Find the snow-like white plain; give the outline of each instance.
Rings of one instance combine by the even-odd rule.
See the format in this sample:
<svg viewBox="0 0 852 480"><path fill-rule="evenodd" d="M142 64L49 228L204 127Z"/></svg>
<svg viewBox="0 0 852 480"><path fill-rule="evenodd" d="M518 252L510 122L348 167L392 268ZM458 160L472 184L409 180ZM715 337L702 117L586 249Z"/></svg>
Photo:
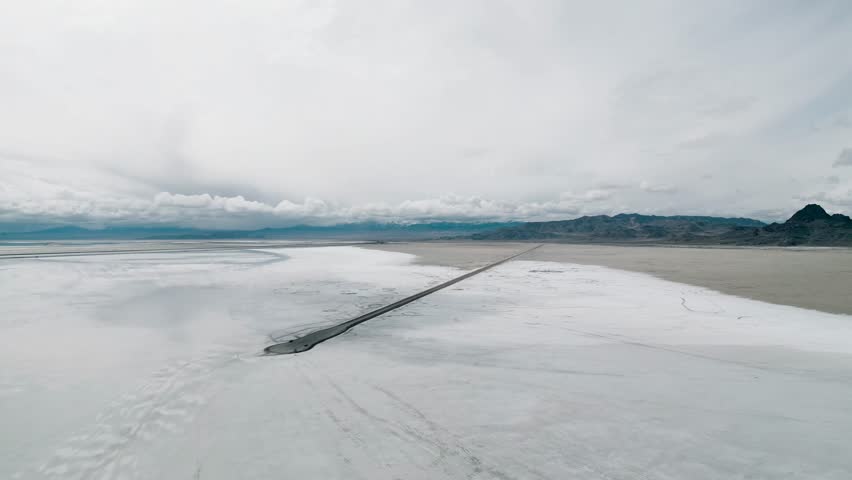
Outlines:
<svg viewBox="0 0 852 480"><path fill-rule="evenodd" d="M513 261L385 315L299 355L264 357L259 354L272 340L344 320L463 273L457 269L414 265L409 255L346 247L72 257L2 261L0 269L0 478L21 479L459 479L569 479L852 479L852 317L761 303L635 273L562 263Z"/></svg>

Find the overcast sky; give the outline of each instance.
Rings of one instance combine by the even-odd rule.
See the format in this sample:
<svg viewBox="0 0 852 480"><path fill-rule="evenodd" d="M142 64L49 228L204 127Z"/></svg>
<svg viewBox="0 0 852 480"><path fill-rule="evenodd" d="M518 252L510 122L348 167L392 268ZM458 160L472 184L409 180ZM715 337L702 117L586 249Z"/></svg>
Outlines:
<svg viewBox="0 0 852 480"><path fill-rule="evenodd" d="M424 0L420 1L162 0L0 0L0 223L160 223L227 228L365 220L471 220L571 218L584 214L623 212L744 215L770 220L784 218L808 201L821 203L832 212L852 212L852 1L574 1Z"/></svg>

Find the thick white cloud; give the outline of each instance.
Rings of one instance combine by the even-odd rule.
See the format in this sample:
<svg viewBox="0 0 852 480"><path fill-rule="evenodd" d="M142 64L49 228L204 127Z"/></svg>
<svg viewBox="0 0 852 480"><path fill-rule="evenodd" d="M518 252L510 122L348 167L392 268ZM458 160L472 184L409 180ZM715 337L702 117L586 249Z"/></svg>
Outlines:
<svg viewBox="0 0 852 480"><path fill-rule="evenodd" d="M166 0L74 1L34 0L5 5L0 20L0 206L4 218L105 222L115 219L143 222L195 222L186 212L201 212L224 225L299 219L322 222L338 218L529 218L615 211L754 215L793 210L830 175L840 176L837 189L849 183L852 172L832 168L852 135L852 57L852 4L844 2L651 1L647 2L493 1L482 0L393 2ZM848 212L848 205L833 201L826 207Z"/></svg>
<svg viewBox="0 0 852 480"><path fill-rule="evenodd" d="M210 228L251 228L265 225L324 224L365 221L471 221L562 218L575 215L587 208L587 203L609 198L603 191L595 190L580 194L566 193L551 201L520 203L450 195L433 199L409 200L394 204L379 202L353 206L331 204L315 198L307 198L300 202L284 200L274 204L248 200L241 196L230 197L206 194L180 194L160 192L149 198L130 198L126 196L94 196L86 192L64 187L58 187L51 182L31 180L29 191L0 187L0 221L33 220L52 222L75 222L83 224L121 223L138 224L158 223L187 225Z"/></svg>
<svg viewBox="0 0 852 480"><path fill-rule="evenodd" d="M612 197L613 192L626 186L612 186L580 192L564 192L548 200L524 202L498 201L472 196L446 195L438 198L410 200L395 203L375 202L354 205L329 202L310 197L298 201L282 200L276 203L248 200L242 196L228 196L161 192L145 195L145 187L109 174L91 175L76 183L64 183L62 176L69 174L66 168L33 167L29 162L9 161L1 171L8 182L0 183L0 223L17 220L90 224L118 223L129 224L177 224L211 228L249 228L267 225L289 225L302 223L323 224L365 221L474 221L535 219L540 220L570 217L585 213L609 212L602 203ZM100 191L112 191L111 187L119 188L122 194L94 194L86 188L93 186Z"/></svg>

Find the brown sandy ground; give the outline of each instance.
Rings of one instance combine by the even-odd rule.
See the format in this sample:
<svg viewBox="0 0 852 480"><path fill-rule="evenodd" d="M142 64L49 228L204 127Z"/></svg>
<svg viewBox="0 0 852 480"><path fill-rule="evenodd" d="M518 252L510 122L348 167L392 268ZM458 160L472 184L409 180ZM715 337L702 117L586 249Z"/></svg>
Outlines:
<svg viewBox="0 0 852 480"><path fill-rule="evenodd" d="M710 288L725 293L778 304L782 304L834 313L852 314L852 249L838 248L708 248L661 246L620 246L553 244L546 244L521 259L595 265L650 274L667 280ZM530 247L530 243L461 241L457 242L427 242L393 243L364 247L418 255L418 263L472 269Z"/></svg>

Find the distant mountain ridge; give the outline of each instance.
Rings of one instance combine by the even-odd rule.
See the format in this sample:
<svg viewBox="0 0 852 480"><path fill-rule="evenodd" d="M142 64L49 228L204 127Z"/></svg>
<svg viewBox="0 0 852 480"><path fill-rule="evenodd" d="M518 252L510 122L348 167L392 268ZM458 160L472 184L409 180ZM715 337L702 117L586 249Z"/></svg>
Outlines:
<svg viewBox="0 0 852 480"><path fill-rule="evenodd" d="M325 226L311 226L307 225L251 230L221 230L174 227L114 226L101 229L89 229L76 226L62 226L26 232L12 232L0 233L0 241L31 240L191 240L261 239L304 239L389 240L409 240L432 239L451 236L465 236L480 232L520 225L516 222L466 223L462 222L439 222L415 224L363 222Z"/></svg>
<svg viewBox="0 0 852 480"><path fill-rule="evenodd" d="M644 241L692 242L702 237L720 235L734 227L757 228L764 226L763 222L747 218L733 218L702 216L663 216L634 214L629 214L586 216L571 220L540 222L529 222L521 225L473 235L472 238L482 240L537 240L544 239L564 241L631 242Z"/></svg>
<svg viewBox="0 0 852 480"><path fill-rule="evenodd" d="M768 224L755 219L702 216L668 216L629 214L586 216L570 220L539 222L496 222L486 223L440 222L413 224L368 222L321 226L306 225L252 230L211 230L177 227L133 226L114 226L102 229L89 229L76 226L63 226L26 232L16 231L0 233L0 241L123 240L226 240L230 239L357 240L391 241L449 239L463 239L509 241L540 241L577 243L720 245L791 246L852 246L852 218L841 214L829 214L819 205L811 204L794 213L786 222Z"/></svg>
<svg viewBox="0 0 852 480"><path fill-rule="evenodd" d="M852 246L852 218L841 214L829 215L820 205L810 204L797 212L784 223L774 223L769 225L754 219L692 216L663 216L632 214L586 216L571 220L543 222L528 222L518 226L502 228L493 231L473 234L470 238L477 240L529 240L574 243L643 243L721 245L766 245L789 246L801 245L822 246Z"/></svg>

